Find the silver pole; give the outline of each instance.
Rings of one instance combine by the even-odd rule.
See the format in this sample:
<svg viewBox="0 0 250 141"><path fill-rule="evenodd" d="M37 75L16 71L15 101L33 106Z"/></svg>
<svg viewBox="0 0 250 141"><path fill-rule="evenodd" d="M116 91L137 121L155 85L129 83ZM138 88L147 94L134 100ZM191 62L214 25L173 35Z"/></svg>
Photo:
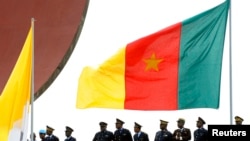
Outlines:
<svg viewBox="0 0 250 141"><path fill-rule="evenodd" d="M230 77L229 75L230 81L229 80L230 86L230 124L233 124L233 111L232 96L232 35L231 31L232 33L231 27L232 29L231 25L232 27L231 14L232 9L231 6L231 0L229 0L229 73Z"/></svg>
<svg viewBox="0 0 250 141"><path fill-rule="evenodd" d="M32 69L31 80L32 78L31 83L31 141L34 141L33 134L33 127L34 111L34 103L33 105L34 99L34 23L35 19L33 17L31 20L32 36Z"/></svg>

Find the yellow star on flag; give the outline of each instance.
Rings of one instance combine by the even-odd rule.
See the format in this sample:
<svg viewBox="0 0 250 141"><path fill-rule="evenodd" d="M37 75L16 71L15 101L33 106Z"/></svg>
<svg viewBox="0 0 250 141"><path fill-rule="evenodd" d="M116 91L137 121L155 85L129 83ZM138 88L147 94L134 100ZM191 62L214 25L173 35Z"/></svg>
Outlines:
<svg viewBox="0 0 250 141"><path fill-rule="evenodd" d="M158 59L155 57L155 53L153 53L150 58L142 60L146 63L146 67L145 70L147 71L151 69L156 70L154 71L158 71L159 70L158 65L162 60L163 62L163 59Z"/></svg>

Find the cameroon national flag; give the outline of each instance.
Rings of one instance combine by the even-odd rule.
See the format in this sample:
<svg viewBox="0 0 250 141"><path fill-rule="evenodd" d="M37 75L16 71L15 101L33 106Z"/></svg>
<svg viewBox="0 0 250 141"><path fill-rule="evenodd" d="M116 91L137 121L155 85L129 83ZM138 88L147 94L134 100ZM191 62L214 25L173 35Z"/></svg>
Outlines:
<svg viewBox="0 0 250 141"><path fill-rule="evenodd" d="M90 67L86 67L83 69L79 79L78 91L76 104L77 108L89 108L93 107L100 108L128 109L137 110L172 110L196 108L218 108L220 99L220 90L221 72L224 43L228 13L229 5L229 1L226 1L213 8L174 25L168 27L152 34L129 43L116 54L107 60L95 70Z"/></svg>

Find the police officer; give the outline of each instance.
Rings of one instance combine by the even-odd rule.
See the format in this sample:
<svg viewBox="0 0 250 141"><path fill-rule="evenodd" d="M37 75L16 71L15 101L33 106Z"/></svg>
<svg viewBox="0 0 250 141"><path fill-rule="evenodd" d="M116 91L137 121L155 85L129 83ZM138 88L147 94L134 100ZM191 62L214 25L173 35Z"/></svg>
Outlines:
<svg viewBox="0 0 250 141"><path fill-rule="evenodd" d="M141 125L135 122L134 125L135 123L134 127L134 131L135 133L133 137L134 141L149 141L148 134L142 131L141 130L142 125L141 127Z"/></svg>
<svg viewBox="0 0 250 141"><path fill-rule="evenodd" d="M39 131L39 138L40 136L41 141L45 141L46 131L42 129L40 130Z"/></svg>
<svg viewBox="0 0 250 141"><path fill-rule="evenodd" d="M114 141L133 141L131 133L128 129L123 128L123 126L124 122L121 120L117 118L116 121L116 129L117 129L114 133Z"/></svg>
<svg viewBox="0 0 250 141"><path fill-rule="evenodd" d="M105 122L101 122L99 123L100 127L100 131L96 133L93 139L93 141L112 141L114 140L114 136L112 132L107 130L107 123Z"/></svg>
<svg viewBox="0 0 250 141"><path fill-rule="evenodd" d="M185 122L185 119L181 118L180 117L177 121L177 123L178 129L175 130L173 134L173 140L176 141L187 141L191 140L191 130L189 128L185 128L184 126Z"/></svg>
<svg viewBox="0 0 250 141"><path fill-rule="evenodd" d="M48 126L46 126L46 132L47 136L45 140L46 141L59 141L59 138L57 136L53 135L53 133L54 129L52 127Z"/></svg>
<svg viewBox="0 0 250 141"><path fill-rule="evenodd" d="M72 137L72 132L74 131L71 127L67 126L66 127L65 134L66 138L65 141L76 141L76 138Z"/></svg>
<svg viewBox="0 0 250 141"><path fill-rule="evenodd" d="M242 125L242 123L244 120L244 119L238 116L235 116L235 124L238 125Z"/></svg>
<svg viewBox="0 0 250 141"><path fill-rule="evenodd" d="M172 141L172 134L171 132L167 130L168 121L160 120L160 128L161 130L157 132L156 133L154 141Z"/></svg>
<svg viewBox="0 0 250 141"><path fill-rule="evenodd" d="M197 128L194 132L194 141L208 141L208 130L203 127L203 126L205 123L205 121L200 117L198 117L198 119L196 123L196 125L198 129Z"/></svg>

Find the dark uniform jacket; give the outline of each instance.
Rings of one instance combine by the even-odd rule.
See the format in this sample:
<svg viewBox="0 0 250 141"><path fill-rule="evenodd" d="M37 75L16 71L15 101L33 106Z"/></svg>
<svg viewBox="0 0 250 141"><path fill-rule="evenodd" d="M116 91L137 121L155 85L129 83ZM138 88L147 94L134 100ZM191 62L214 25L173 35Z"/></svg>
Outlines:
<svg viewBox="0 0 250 141"><path fill-rule="evenodd" d="M107 131L101 131L96 133L93 139L93 141L113 141L114 140L114 136L112 132L105 130Z"/></svg>
<svg viewBox="0 0 250 141"><path fill-rule="evenodd" d="M172 141L172 133L170 131L166 130L164 130L160 131L156 132L156 133L154 141Z"/></svg>
<svg viewBox="0 0 250 141"><path fill-rule="evenodd" d="M57 136L53 135L49 136L47 136L45 140L46 141L59 141L59 138Z"/></svg>
<svg viewBox="0 0 250 141"><path fill-rule="evenodd" d="M70 138L66 138L65 141L76 141L76 138L75 138L71 136Z"/></svg>
<svg viewBox="0 0 250 141"><path fill-rule="evenodd" d="M149 141L148 134L144 132L140 132L135 134L134 135L133 137L134 141Z"/></svg>
<svg viewBox="0 0 250 141"><path fill-rule="evenodd" d="M183 129L176 129L173 134L173 141L178 141L181 139L176 139L176 136L181 137L182 137L182 141L187 141L191 140L191 133L190 129L186 128L181 128Z"/></svg>
<svg viewBox="0 0 250 141"><path fill-rule="evenodd" d="M133 141L131 133L128 129L122 128L123 129L118 130L117 129L114 133L114 141Z"/></svg>
<svg viewBox="0 0 250 141"><path fill-rule="evenodd" d="M206 129L202 128L199 128L195 130L194 133L194 141L208 141L208 131Z"/></svg>

